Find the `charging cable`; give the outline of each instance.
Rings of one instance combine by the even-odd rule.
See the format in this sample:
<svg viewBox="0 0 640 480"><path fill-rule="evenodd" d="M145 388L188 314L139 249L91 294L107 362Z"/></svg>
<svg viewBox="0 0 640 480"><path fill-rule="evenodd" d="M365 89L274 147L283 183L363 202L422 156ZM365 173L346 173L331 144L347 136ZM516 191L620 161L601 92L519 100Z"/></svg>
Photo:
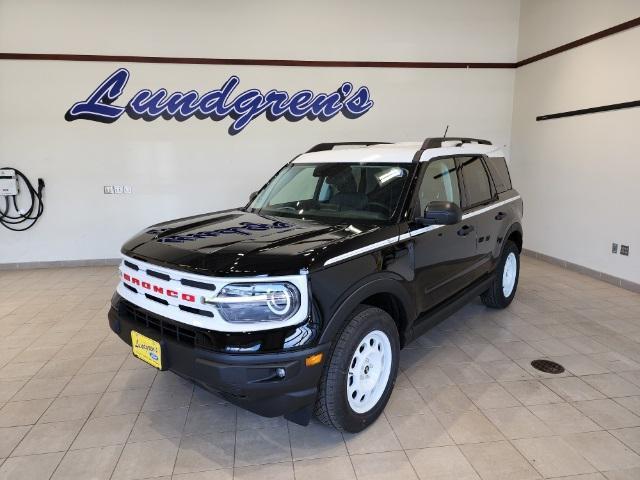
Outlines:
<svg viewBox="0 0 640 480"><path fill-rule="evenodd" d="M26 210L19 209L17 197L19 196L19 189L17 194L4 196L4 209L0 208L0 223L6 228L13 231L25 231L31 228L42 215L44 211L43 194L45 183L43 179L38 178L37 190L33 187L29 180L23 173L16 169L9 169L15 171L16 179L19 185L21 179L25 186L30 198L30 207Z"/></svg>

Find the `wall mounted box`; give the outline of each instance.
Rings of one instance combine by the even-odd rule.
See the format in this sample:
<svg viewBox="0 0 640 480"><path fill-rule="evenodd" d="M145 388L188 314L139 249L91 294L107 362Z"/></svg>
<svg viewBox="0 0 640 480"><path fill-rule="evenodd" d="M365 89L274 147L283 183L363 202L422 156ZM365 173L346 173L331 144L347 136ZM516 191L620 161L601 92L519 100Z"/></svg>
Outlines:
<svg viewBox="0 0 640 480"><path fill-rule="evenodd" d="M13 196L18 194L18 189L17 180L15 175L15 171L10 169L4 169L0 171L0 196Z"/></svg>

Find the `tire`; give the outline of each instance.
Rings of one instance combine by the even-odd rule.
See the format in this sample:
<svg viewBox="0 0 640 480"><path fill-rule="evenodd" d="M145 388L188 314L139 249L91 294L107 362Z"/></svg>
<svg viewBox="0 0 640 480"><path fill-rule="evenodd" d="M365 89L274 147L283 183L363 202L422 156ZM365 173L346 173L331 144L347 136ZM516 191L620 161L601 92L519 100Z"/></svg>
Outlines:
<svg viewBox="0 0 640 480"><path fill-rule="evenodd" d="M321 422L344 432L359 432L374 422L382 412L389 399L397 376L400 347L398 329L393 319L384 311L378 308L361 304L354 312L334 344L334 348L328 361L325 365L320 385L314 413Z"/></svg>
<svg viewBox="0 0 640 480"><path fill-rule="evenodd" d="M481 295L481 299L486 307L503 309L507 307L512 301L515 295L518 284L520 268L520 257L519 250L515 243L508 240L505 244L500 261L496 270L496 275L489 289ZM505 270L507 270L507 274L505 276Z"/></svg>

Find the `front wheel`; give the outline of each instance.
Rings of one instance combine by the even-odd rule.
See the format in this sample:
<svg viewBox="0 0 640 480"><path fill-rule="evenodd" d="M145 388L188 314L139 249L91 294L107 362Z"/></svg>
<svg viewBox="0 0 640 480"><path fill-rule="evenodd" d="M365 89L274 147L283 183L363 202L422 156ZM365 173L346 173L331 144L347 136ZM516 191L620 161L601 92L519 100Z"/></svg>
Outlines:
<svg viewBox="0 0 640 480"><path fill-rule="evenodd" d="M378 308L363 305L357 309L337 340L335 347L323 373L315 413L321 422L347 432L359 432L375 421L382 412L390 396L397 375L400 346L398 332L395 322L386 312Z"/></svg>
<svg viewBox="0 0 640 480"><path fill-rule="evenodd" d="M513 241L507 241L504 246L501 258L496 271L496 275L489 289L481 295L481 299L486 306L493 308L506 308L512 301L516 292L518 283L520 266L519 250Z"/></svg>

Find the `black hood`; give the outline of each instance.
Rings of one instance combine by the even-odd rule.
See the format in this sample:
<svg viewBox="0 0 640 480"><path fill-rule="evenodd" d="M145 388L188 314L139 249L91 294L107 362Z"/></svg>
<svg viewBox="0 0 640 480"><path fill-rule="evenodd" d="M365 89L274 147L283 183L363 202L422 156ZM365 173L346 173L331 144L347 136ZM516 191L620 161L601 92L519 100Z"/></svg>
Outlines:
<svg viewBox="0 0 640 480"><path fill-rule="evenodd" d="M297 274L303 269L311 271L322 267L328 259L391 236L398 226L346 225L327 224L315 221L284 217L264 216L239 210L231 210L185 218L156 225L147 229L128 241L122 248L122 252L129 256L160 265L201 274L228 276L279 275Z"/></svg>

